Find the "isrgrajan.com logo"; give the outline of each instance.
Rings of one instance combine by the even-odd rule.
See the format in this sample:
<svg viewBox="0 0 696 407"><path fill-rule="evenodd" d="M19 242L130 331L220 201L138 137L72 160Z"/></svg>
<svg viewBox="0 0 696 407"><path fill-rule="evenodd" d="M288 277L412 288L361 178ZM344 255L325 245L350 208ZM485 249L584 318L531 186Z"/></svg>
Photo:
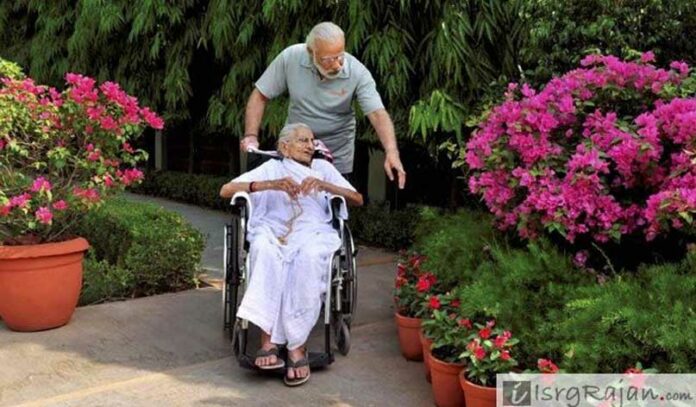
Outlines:
<svg viewBox="0 0 696 407"><path fill-rule="evenodd" d="M565 406L570 407L591 406L595 407L664 406L696 406L696 374L502 374L497 376L497 407L516 406Z"/></svg>

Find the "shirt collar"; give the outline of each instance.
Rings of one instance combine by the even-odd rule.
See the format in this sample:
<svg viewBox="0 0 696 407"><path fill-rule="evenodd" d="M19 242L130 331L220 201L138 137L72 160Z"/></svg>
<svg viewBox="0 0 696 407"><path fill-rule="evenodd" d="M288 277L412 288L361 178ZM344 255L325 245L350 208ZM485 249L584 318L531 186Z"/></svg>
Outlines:
<svg viewBox="0 0 696 407"><path fill-rule="evenodd" d="M300 61L301 65L302 66L313 71L318 74L320 74L316 68L310 58L310 54L305 47L305 51ZM345 79L350 78L350 71L348 62L348 58L349 54L345 52L345 58L344 63L340 72L337 78Z"/></svg>

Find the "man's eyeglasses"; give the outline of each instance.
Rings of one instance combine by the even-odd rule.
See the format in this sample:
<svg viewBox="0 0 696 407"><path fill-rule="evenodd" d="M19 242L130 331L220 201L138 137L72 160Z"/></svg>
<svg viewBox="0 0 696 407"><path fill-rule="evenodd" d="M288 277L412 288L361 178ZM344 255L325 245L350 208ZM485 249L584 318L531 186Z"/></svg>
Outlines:
<svg viewBox="0 0 696 407"><path fill-rule="evenodd" d="M326 64L333 63L337 61L341 63L343 63L344 59L344 52L340 54L335 56L328 56L319 58L319 60L322 64Z"/></svg>

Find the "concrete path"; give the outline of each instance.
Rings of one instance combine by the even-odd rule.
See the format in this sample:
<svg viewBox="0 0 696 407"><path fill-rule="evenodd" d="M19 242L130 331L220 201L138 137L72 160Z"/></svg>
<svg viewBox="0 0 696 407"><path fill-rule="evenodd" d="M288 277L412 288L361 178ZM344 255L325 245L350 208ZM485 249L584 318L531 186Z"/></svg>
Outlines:
<svg viewBox="0 0 696 407"><path fill-rule="evenodd" d="M430 386L424 379L422 363L405 361L400 355L391 302L391 289L395 265L392 254L362 247L358 261L360 281L357 316L352 331L352 350L346 358L336 353L336 362L327 369L313 372L309 383L296 389L286 388L279 377L261 376L239 368L232 354L230 344L222 328L220 291L213 287L121 302L79 308L69 324L56 330L34 333L14 333L0 325L0 406L234 406L433 406ZM216 221L218 213L184 205L180 208L195 225L210 225L211 229L219 227ZM321 349L321 333L317 329L309 343L311 349ZM208 259L211 265L217 261L213 249ZM169 209L180 205L161 200Z"/></svg>

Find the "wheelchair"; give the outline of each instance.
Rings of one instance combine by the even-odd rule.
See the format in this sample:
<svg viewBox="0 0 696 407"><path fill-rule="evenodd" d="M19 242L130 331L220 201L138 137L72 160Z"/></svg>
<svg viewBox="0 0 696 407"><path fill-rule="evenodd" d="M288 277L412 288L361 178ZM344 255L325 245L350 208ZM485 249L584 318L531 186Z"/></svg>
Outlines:
<svg viewBox="0 0 696 407"><path fill-rule="evenodd" d="M324 352L308 352L310 369L324 368L334 362L333 344L342 355L348 355L351 345L351 325L355 315L357 300L357 286L358 282L356 262L357 249L348 225L339 215L342 208L347 208L344 197L334 196L329 199L333 227L340 236L341 246L333 255L329 263L327 273L327 289L323 299L322 310L319 321L323 319L324 329ZM242 368L260 370L256 365L254 353L247 352L250 326L249 321L237 318L236 313L250 278L249 242L246 240L247 226L253 210L249 193L236 193L231 200L231 220L224 228L224 275L222 291L223 317L224 330L228 331L234 354ZM286 350L281 346L281 357L286 357ZM322 155L318 154L316 159L321 159Z"/></svg>

